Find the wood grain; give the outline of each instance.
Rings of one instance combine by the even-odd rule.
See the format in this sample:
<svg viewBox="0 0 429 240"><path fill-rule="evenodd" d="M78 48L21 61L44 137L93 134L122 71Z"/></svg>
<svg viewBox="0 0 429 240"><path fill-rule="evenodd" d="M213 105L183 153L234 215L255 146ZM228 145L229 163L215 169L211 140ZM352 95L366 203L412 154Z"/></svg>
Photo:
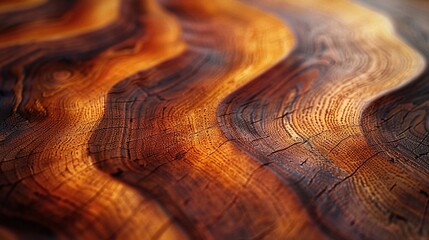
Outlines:
<svg viewBox="0 0 429 240"><path fill-rule="evenodd" d="M77 0L71 1L7 0L0 3L0 239L350 239L425 239L429 237L428 94L428 4L423 1L382 0L353 2L341 0L223 0L209 1L187 0Z"/></svg>

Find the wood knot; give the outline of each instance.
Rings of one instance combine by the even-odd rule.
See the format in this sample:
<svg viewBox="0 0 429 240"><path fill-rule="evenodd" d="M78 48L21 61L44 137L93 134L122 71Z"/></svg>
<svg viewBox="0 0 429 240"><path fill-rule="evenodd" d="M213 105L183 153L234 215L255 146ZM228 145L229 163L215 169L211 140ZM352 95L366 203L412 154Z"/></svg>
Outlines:
<svg viewBox="0 0 429 240"><path fill-rule="evenodd" d="M52 75L53 78L58 81L64 81L70 78L72 74L70 71L66 70L60 70L53 72Z"/></svg>

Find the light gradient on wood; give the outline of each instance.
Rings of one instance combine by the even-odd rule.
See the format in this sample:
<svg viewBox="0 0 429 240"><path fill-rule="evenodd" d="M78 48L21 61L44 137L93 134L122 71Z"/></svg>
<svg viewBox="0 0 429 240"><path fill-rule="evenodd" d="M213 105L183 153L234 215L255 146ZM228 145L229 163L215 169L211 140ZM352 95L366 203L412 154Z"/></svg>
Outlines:
<svg viewBox="0 0 429 240"><path fill-rule="evenodd" d="M428 209L429 203L428 126L426 122L428 34L428 5L420 1L383 0L354 2L341 0L242 0L199 1L195 0L120 0L32 1L0 1L0 238L155 239L426 239L429 235Z"/></svg>

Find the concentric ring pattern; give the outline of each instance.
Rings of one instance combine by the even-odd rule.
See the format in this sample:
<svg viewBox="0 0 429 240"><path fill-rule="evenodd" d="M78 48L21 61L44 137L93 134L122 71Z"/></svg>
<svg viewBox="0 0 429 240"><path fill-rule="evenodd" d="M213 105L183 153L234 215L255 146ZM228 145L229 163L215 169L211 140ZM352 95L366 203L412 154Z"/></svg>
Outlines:
<svg viewBox="0 0 429 240"><path fill-rule="evenodd" d="M0 7L0 239L374 239L429 239L429 53L429 3L419 0L240 0L2 0Z"/></svg>

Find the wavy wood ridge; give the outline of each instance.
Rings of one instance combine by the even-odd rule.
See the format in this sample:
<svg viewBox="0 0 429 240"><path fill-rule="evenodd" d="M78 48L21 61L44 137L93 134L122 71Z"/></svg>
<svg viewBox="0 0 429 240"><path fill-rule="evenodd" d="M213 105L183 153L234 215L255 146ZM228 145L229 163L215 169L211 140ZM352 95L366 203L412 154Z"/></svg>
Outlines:
<svg viewBox="0 0 429 240"><path fill-rule="evenodd" d="M2 0L0 7L0 239L429 239L429 69L429 3L417 0L360 0L355 2L342 0L223 0L209 1L187 0Z"/></svg>

